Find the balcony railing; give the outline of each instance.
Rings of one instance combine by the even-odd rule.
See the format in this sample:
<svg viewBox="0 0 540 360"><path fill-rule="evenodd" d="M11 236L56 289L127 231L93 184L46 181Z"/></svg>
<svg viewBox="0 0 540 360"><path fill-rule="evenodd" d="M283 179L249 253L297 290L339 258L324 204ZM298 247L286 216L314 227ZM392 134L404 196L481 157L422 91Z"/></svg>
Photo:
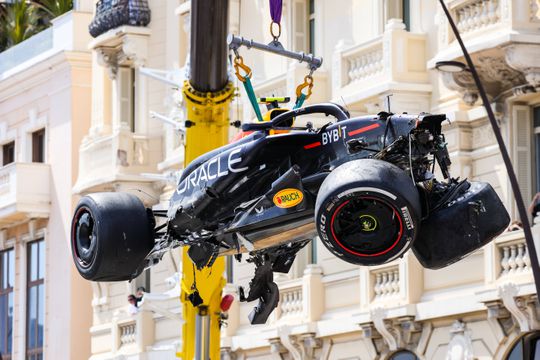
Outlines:
<svg viewBox="0 0 540 360"><path fill-rule="evenodd" d="M288 322L299 318L300 320L304 318L304 311L302 283L302 278L285 283L280 290L280 299L276 313L276 319Z"/></svg>
<svg viewBox="0 0 540 360"><path fill-rule="evenodd" d="M48 217L50 210L50 165L39 163L13 163L0 168L0 225L2 225L27 219L39 217Z"/></svg>
<svg viewBox="0 0 540 360"><path fill-rule="evenodd" d="M87 51L87 47L90 37L86 29L86 25L90 21L91 15L83 12L70 11L52 20L53 26L0 53L0 80L4 79L37 63L53 56L53 55L62 51Z"/></svg>
<svg viewBox="0 0 540 360"><path fill-rule="evenodd" d="M375 271L372 272L372 277L374 278L373 285L374 300L387 299L392 297L399 296L400 292L400 285L399 266L393 266L388 268Z"/></svg>
<svg viewBox="0 0 540 360"><path fill-rule="evenodd" d="M145 26L150 23L151 15L147 0L99 0L96 4L96 14L89 27L90 34L94 37L104 33L109 30L125 25L136 26Z"/></svg>
<svg viewBox="0 0 540 360"><path fill-rule="evenodd" d="M92 353L95 354L105 355L109 358L140 354L146 352L148 346L152 345L155 339L154 334L154 326L153 313L142 311L134 315L127 315L124 311L120 311L116 316L120 315L120 318L104 324L93 326L90 330L92 337L100 341L92 341Z"/></svg>
<svg viewBox="0 0 540 360"><path fill-rule="evenodd" d="M33 36L17 45L10 48L1 53L0 54L0 73L2 73L9 69L43 53L53 48L53 28L48 28Z"/></svg>
<svg viewBox="0 0 540 360"><path fill-rule="evenodd" d="M120 347L131 345L136 343L137 335L137 328L135 319L128 319L128 322L123 322L118 324L118 328L120 343Z"/></svg>
<svg viewBox="0 0 540 360"><path fill-rule="evenodd" d="M501 20L501 15L500 0L471 0L457 6L453 10L455 20L458 28L462 34L470 32L487 27L491 25L499 23Z"/></svg>
<svg viewBox="0 0 540 360"><path fill-rule="evenodd" d="M426 70L426 37L422 34L413 34L405 30L404 24L395 19L391 19L383 35L377 37L367 42L352 46L342 43L337 46L333 56L333 91L332 98L338 99L343 96L348 103L353 103L379 94L390 89L393 84L400 83L400 90L410 87L412 91L425 91L430 89L424 89L428 84L428 76Z"/></svg>
<svg viewBox="0 0 540 360"><path fill-rule="evenodd" d="M279 76L257 84L255 84L254 89L255 92L258 98L259 97L284 96L288 96L287 81L286 74L285 73Z"/></svg>
<svg viewBox="0 0 540 360"><path fill-rule="evenodd" d="M503 37L500 43L508 41L504 36L509 34L518 35L523 32L537 31L540 20L538 16L538 4L535 0L454 0L449 2L449 9L457 26L465 40L470 40L474 39L478 40L479 44L486 43L486 46L493 47L497 45L486 41L485 35L490 36ZM441 32L441 46L446 46L454 42L455 38L446 20L443 15L440 19L444 19L442 25L439 29Z"/></svg>
<svg viewBox="0 0 540 360"><path fill-rule="evenodd" d="M149 181L140 174L155 172L156 165L161 157L161 138L134 134L128 130L121 129L110 135L95 139L88 138L86 143L81 146L80 150L79 173L78 181L74 190L80 193L94 187L118 181Z"/></svg>
<svg viewBox="0 0 540 360"><path fill-rule="evenodd" d="M531 263L528 254L528 250L526 245L524 239L521 239L516 242L499 244L497 246L500 253L500 263L501 271L500 276L511 276L517 274L525 273L531 271Z"/></svg>

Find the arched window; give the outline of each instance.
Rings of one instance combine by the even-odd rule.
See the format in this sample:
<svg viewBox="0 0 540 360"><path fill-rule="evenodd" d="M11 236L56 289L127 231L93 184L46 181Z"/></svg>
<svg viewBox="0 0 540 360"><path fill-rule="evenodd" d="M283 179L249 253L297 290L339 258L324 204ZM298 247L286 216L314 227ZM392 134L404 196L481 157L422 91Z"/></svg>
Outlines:
<svg viewBox="0 0 540 360"><path fill-rule="evenodd" d="M389 360L419 360L417 356L413 353L409 351L405 350L400 350L390 356Z"/></svg>
<svg viewBox="0 0 540 360"><path fill-rule="evenodd" d="M515 342L505 358L507 360L540 360L540 331L528 333L522 336Z"/></svg>

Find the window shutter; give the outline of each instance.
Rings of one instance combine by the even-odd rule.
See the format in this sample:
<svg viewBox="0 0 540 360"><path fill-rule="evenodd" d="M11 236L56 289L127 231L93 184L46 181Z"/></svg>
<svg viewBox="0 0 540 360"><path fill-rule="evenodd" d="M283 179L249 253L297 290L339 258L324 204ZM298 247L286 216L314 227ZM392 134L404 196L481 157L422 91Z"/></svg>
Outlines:
<svg viewBox="0 0 540 360"><path fill-rule="evenodd" d="M300 51L307 52L307 24L308 22L307 17L308 13L307 10L306 1L302 0L293 0L293 14L292 18L293 38L294 51Z"/></svg>
<svg viewBox="0 0 540 360"><path fill-rule="evenodd" d="M134 132L134 125L133 102L133 69L125 67L120 67L117 74L119 83L119 99L120 119L121 123L125 124Z"/></svg>
<svg viewBox="0 0 540 360"><path fill-rule="evenodd" d="M513 108L513 156L514 170L515 170L523 200L527 204L531 201L532 197L532 139L532 135L531 112L529 106L515 105Z"/></svg>

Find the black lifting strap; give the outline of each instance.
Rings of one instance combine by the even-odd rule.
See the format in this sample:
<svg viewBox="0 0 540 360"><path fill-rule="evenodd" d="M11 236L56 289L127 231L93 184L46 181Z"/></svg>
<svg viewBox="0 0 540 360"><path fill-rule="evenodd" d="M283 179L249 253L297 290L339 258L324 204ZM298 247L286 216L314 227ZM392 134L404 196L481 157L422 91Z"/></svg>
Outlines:
<svg viewBox="0 0 540 360"><path fill-rule="evenodd" d="M528 216L519 187L517 179L509 156L491 106L474 64L465 46L457 28L446 6L444 0L439 0L456 38L462 50L469 69L473 78L487 113L489 120L497 141L508 174L515 200L522 223L527 247L532 267L533 276L535 281L536 291L538 295L540 288L540 268Z"/></svg>

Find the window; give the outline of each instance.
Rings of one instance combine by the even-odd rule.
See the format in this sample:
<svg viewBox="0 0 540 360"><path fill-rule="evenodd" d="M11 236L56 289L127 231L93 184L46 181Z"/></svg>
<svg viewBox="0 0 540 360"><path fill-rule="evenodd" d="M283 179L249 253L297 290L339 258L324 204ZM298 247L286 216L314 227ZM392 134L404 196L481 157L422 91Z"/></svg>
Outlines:
<svg viewBox="0 0 540 360"><path fill-rule="evenodd" d="M401 350L397 352L390 356L389 360L418 360L418 357L413 353L409 351L405 350Z"/></svg>
<svg viewBox="0 0 540 360"><path fill-rule="evenodd" d="M15 142L13 141L2 146L3 162L4 166L8 164L13 163L15 160Z"/></svg>
<svg viewBox="0 0 540 360"><path fill-rule="evenodd" d="M527 333L521 337L514 343L509 352L505 358L507 360L540 360L540 332L536 331L536 332Z"/></svg>
<svg viewBox="0 0 540 360"><path fill-rule="evenodd" d="M40 240L28 243L27 262L27 331L26 338L27 360L42 360L43 356L44 320L45 311L44 305L45 295L44 290L45 256L45 242Z"/></svg>
<svg viewBox="0 0 540 360"><path fill-rule="evenodd" d="M402 20L406 27L406 30L409 31L410 29L410 0L384 0L384 26L391 19L402 19Z"/></svg>
<svg viewBox="0 0 540 360"><path fill-rule="evenodd" d="M534 153L536 160L536 175L535 188L536 192L540 192L540 107L535 107L533 113L534 138L535 146Z"/></svg>
<svg viewBox="0 0 540 360"><path fill-rule="evenodd" d="M309 0L309 22L308 26L309 32L308 36L309 46L308 50L310 54L315 54L315 0Z"/></svg>
<svg viewBox="0 0 540 360"><path fill-rule="evenodd" d="M135 132L135 74L133 68L125 67L120 67L117 74L118 80L119 114L122 125L126 126L133 132Z"/></svg>
<svg viewBox="0 0 540 360"><path fill-rule="evenodd" d="M45 162L45 129L42 129L32 133L32 162L43 163Z"/></svg>
<svg viewBox="0 0 540 360"><path fill-rule="evenodd" d="M536 183L533 181L535 170L533 160L533 156L536 151L533 151L533 136L532 132L533 128L532 124L540 122L540 120L533 119L532 108L525 105L512 105L512 140L513 160L514 168L519 185L520 190L524 200L527 204L531 201ZM520 218L515 206L513 201L513 218ZM537 110L535 109L535 113L534 117L536 117ZM538 136L534 136L536 141ZM536 162L538 163L538 156Z"/></svg>
<svg viewBox="0 0 540 360"><path fill-rule="evenodd" d="M0 353L3 360L11 359L13 332L13 312L14 306L13 291L15 279L15 267L14 250L10 249L0 252Z"/></svg>
<svg viewBox="0 0 540 360"><path fill-rule="evenodd" d="M133 281L133 285L135 293L140 287L144 288L144 292L150 292L151 290L151 274L150 269L146 269Z"/></svg>

